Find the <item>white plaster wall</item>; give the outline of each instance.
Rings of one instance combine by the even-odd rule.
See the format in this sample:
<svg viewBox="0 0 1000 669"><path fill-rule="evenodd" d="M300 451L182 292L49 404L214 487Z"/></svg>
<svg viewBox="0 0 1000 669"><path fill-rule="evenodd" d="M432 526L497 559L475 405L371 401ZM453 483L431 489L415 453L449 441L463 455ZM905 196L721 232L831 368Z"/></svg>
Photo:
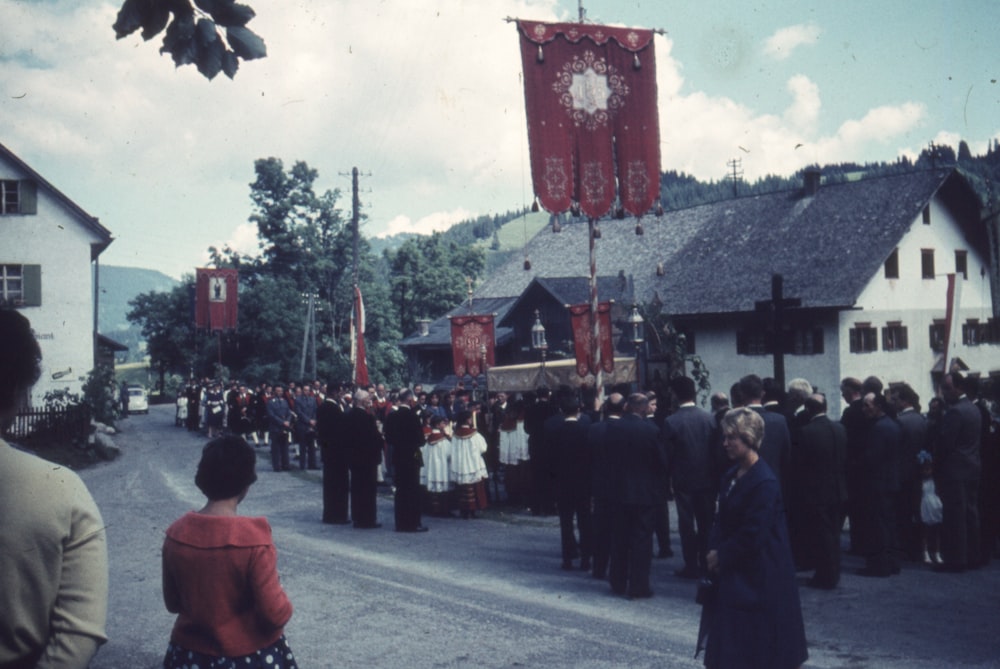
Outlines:
<svg viewBox="0 0 1000 669"><path fill-rule="evenodd" d="M41 307L26 307L19 309L31 322L42 351L42 375L33 391L33 401L37 406L48 390L68 388L75 393L81 392L82 379L94 367L93 346L93 285L90 244L99 240L43 188L39 186L37 215L0 215L0 263L9 264L20 263L41 265ZM0 164L0 178L18 179L24 176L12 172L8 166ZM52 379L52 374L72 368L73 372L57 380Z"/></svg>
<svg viewBox="0 0 1000 669"><path fill-rule="evenodd" d="M736 330L730 325L702 325L694 327L697 354L702 358L709 372L713 392L723 391L728 395L731 385L747 374L756 374L762 378L773 376L773 357L769 355L753 356L737 354L737 343ZM825 316L812 323L812 327L822 327L824 331L824 355L796 355L788 354L784 356L786 382L799 377L807 379L820 391L827 395L831 415L839 416L839 362L840 356L836 330L838 323L837 316Z"/></svg>
<svg viewBox="0 0 1000 669"><path fill-rule="evenodd" d="M923 224L921 215L917 218L899 244L899 279L885 279L884 266L880 267L858 299L857 305L871 310L900 309L924 309L937 304L943 305L946 293L946 274L955 272L955 250L967 250L968 278L963 280L962 293L962 307L990 307L988 283L984 260L976 250L970 247L950 213L935 200L930 202L930 224ZM934 249L936 278L922 279L921 249Z"/></svg>
<svg viewBox="0 0 1000 669"><path fill-rule="evenodd" d="M983 258L971 247L948 211L935 200L930 203L930 224L925 224L919 215L899 244L899 279L885 279L884 267L880 267L858 299L860 309L841 313L841 330L844 334L839 343L842 376L853 376L862 379L870 375L878 376L886 384L903 381L909 383L920 396L923 409L935 392L931 372L940 355L930 349L929 328L935 319L942 320L946 317L947 289L947 274L955 272L955 250L967 250L968 278L961 280L958 318L960 324L971 318L986 322L992 314L989 283ZM1000 368L1000 345L961 346L960 342L955 354L969 365L971 372L980 372L983 376ZM860 322L868 322L878 330L878 351L867 353L850 353L848 331ZM908 349L903 351L882 351L881 329L891 321L899 321L908 328ZM922 279L921 249L935 249L935 279Z"/></svg>

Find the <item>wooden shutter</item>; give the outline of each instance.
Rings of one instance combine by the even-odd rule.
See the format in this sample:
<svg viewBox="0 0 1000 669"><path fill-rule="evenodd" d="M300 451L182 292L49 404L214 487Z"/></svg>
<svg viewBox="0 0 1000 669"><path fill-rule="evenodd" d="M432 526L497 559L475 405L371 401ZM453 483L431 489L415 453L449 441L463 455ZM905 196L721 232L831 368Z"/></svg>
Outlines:
<svg viewBox="0 0 1000 669"><path fill-rule="evenodd" d="M37 214L37 185L35 181L31 180L21 180L19 183L19 210L21 214Z"/></svg>
<svg viewBox="0 0 1000 669"><path fill-rule="evenodd" d="M23 300L24 306L41 306L42 301L41 278L41 265L22 265L22 280Z"/></svg>

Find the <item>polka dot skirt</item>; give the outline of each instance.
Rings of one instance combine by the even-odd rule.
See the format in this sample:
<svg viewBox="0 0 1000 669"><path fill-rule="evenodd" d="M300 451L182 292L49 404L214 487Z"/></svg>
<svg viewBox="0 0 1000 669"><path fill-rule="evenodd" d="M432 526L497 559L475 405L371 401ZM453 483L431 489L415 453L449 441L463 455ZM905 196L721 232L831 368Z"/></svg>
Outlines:
<svg viewBox="0 0 1000 669"><path fill-rule="evenodd" d="M213 656L189 650L170 643L165 656L163 665L164 669L299 669L285 636L281 636L274 644L248 655L236 657Z"/></svg>

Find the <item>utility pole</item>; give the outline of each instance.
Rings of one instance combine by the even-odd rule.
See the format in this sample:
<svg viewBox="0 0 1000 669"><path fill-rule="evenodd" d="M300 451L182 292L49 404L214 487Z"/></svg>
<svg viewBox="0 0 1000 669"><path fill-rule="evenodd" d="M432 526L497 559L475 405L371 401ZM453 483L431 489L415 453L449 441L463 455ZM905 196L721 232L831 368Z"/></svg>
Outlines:
<svg viewBox="0 0 1000 669"><path fill-rule="evenodd" d="M726 162L731 171L727 177L732 181L733 191L733 198L738 197L738 185L743 175L741 164L742 160L739 157Z"/></svg>

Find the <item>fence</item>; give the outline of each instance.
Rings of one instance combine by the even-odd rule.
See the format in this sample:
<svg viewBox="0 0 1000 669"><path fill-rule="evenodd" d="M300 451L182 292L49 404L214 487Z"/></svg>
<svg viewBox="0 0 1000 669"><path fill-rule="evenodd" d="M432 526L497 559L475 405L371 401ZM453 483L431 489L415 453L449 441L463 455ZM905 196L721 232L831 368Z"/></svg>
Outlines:
<svg viewBox="0 0 1000 669"><path fill-rule="evenodd" d="M22 410L2 426L3 439L22 442L32 438L43 436L50 439L70 441L87 438L90 427L90 410L85 404L63 408L36 408Z"/></svg>

